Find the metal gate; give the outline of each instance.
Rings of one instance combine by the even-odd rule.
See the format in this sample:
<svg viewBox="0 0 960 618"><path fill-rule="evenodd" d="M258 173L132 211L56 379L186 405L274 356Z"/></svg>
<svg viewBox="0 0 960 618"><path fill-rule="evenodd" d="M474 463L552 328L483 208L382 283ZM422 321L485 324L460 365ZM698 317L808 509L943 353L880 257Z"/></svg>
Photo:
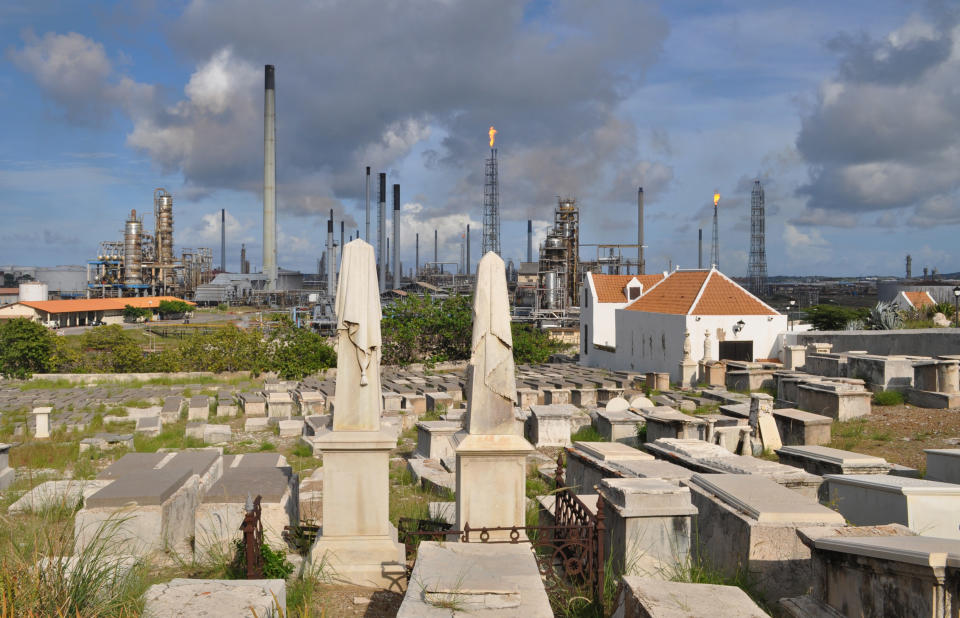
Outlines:
<svg viewBox="0 0 960 618"><path fill-rule="evenodd" d="M544 584L549 597L581 595L585 587L598 605L602 603L604 583L604 548L606 529L604 519L603 496L599 496L596 515L571 491L563 485L562 452L558 457L557 468L554 479L559 490L555 491L554 526L475 527L465 523L462 530L453 530L450 524L429 520L410 518L400 518L398 525L399 538L406 548L408 559L413 559L421 539L448 540L455 539L465 543L510 544L531 543ZM408 566L408 578L413 568Z"/></svg>

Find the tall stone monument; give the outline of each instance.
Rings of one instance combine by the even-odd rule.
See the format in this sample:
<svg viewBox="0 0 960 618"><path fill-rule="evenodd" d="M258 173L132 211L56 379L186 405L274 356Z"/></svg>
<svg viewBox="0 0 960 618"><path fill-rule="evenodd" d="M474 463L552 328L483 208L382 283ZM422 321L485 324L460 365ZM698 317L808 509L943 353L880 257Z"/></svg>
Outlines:
<svg viewBox="0 0 960 618"><path fill-rule="evenodd" d="M404 547L397 542L397 529L389 522L388 509L389 485L389 455L397 440L381 430L382 396L380 374L381 342L381 306L373 247L359 238L344 247L336 299L338 362L332 430L314 441L323 453L324 474L323 521L321 532L311 552L311 561L318 565L325 557L336 579L363 586L395 587L404 575Z"/></svg>
<svg viewBox="0 0 960 618"><path fill-rule="evenodd" d="M682 387L691 387L696 385L698 369L696 362L692 360L691 351L690 333L687 329L684 334L684 338L682 352L682 358L679 364L681 378L680 382Z"/></svg>
<svg viewBox="0 0 960 618"><path fill-rule="evenodd" d="M469 397L465 421L466 435L462 436L456 450L456 504L457 526L461 530L466 523L472 528L523 526L525 522L525 498L526 456L535 449L522 437L522 428L514 413L516 387L508 293L503 260L495 253L489 251L478 264L473 310L472 354L468 367ZM491 537L507 537L505 532Z"/></svg>

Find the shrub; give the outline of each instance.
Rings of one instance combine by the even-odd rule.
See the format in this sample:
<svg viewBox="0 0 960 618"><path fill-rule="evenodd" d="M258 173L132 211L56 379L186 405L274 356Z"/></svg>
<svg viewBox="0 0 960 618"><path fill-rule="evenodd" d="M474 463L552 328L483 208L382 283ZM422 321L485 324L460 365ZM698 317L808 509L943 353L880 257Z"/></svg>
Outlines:
<svg viewBox="0 0 960 618"><path fill-rule="evenodd" d="M865 309L856 309L831 305L816 305L808 308L806 311L807 318L815 330L823 331L838 330L843 330L848 323L858 319L862 320L866 318L869 311Z"/></svg>
<svg viewBox="0 0 960 618"><path fill-rule="evenodd" d="M193 310L190 304L180 300L162 300L158 306L158 312L162 315L178 315L188 313Z"/></svg>
<svg viewBox="0 0 960 618"><path fill-rule="evenodd" d="M261 555L263 559L263 579L286 579L294 570L295 566L286 559L286 553L281 550L273 550L266 544L261 544ZM228 576L232 579L246 579L246 568L245 547L242 539L235 539L235 552L231 563L228 568Z"/></svg>
<svg viewBox="0 0 960 618"><path fill-rule="evenodd" d="M124 318L130 321L135 321L141 318L145 320L149 320L153 314L151 309L147 308L134 307L134 306L127 304L123 310L123 314Z"/></svg>
<svg viewBox="0 0 960 618"><path fill-rule="evenodd" d="M298 327L286 316L280 323L280 327L271 332L270 351L273 355L269 366L277 372L280 378L285 380L300 379L324 369L335 366L337 359L335 351L326 343L326 339L315 332L305 328Z"/></svg>
<svg viewBox="0 0 960 618"><path fill-rule="evenodd" d="M51 359L55 346L52 333L43 326L25 318L17 318L0 325L0 372L3 376L23 379L29 377L34 373L51 371Z"/></svg>
<svg viewBox="0 0 960 618"><path fill-rule="evenodd" d="M98 372L119 373L140 371L144 365L143 353L133 337L118 324L96 327L88 331L81 336L81 347L86 354L91 369Z"/></svg>
<svg viewBox="0 0 960 618"><path fill-rule="evenodd" d="M900 405L904 403L904 395L898 391L886 390L875 393L873 397L873 403L876 405L883 406Z"/></svg>
<svg viewBox="0 0 960 618"><path fill-rule="evenodd" d="M515 323L511 323L513 342L513 353L515 362L522 364L538 364L545 363L552 354L566 350L570 345L552 339L549 334L530 325Z"/></svg>

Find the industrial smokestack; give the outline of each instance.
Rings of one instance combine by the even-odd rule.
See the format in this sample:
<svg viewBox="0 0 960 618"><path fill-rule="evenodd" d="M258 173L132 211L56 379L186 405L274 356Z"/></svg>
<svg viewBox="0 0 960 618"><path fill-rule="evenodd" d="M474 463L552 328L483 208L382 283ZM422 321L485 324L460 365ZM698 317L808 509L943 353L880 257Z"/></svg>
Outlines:
<svg viewBox="0 0 960 618"><path fill-rule="evenodd" d="M221 209L221 271L226 273L226 268L225 264L226 256L225 228L225 209Z"/></svg>
<svg viewBox="0 0 960 618"><path fill-rule="evenodd" d="M527 242L527 263L532 262L532 242L533 238L532 227L532 220L528 219Z"/></svg>
<svg viewBox="0 0 960 618"><path fill-rule="evenodd" d="M641 185L638 189L638 270L638 274L645 274L644 245L644 195L643 188Z"/></svg>
<svg viewBox="0 0 960 618"><path fill-rule="evenodd" d="M381 294L386 290L386 263L388 258L386 247L387 240L385 224L386 184L386 173L379 173L379 192L378 215L378 234L377 255L379 262L379 271L378 276Z"/></svg>
<svg viewBox="0 0 960 618"><path fill-rule="evenodd" d="M414 279L417 280L419 279L419 233L416 233L415 238L415 258L416 262L414 272Z"/></svg>
<svg viewBox="0 0 960 618"><path fill-rule="evenodd" d="M241 248L240 257L240 274L247 274L248 272L246 268L246 255L245 244L242 244Z"/></svg>
<svg viewBox="0 0 960 618"><path fill-rule="evenodd" d="M471 225L467 224L466 239L466 274L469 275L471 274L470 245L470 226Z"/></svg>
<svg viewBox="0 0 960 618"><path fill-rule="evenodd" d="M275 70L273 65L265 65L264 133L264 172L263 195L263 273L266 278L266 290L275 290L277 281L276 242L276 224L277 220L275 199L276 193L276 143L275 129L276 125L275 102Z"/></svg>
<svg viewBox="0 0 960 618"><path fill-rule="evenodd" d="M434 263L438 262L438 233L437 229L435 229L434 250Z"/></svg>
<svg viewBox="0 0 960 618"><path fill-rule="evenodd" d="M365 211L366 216L365 225L365 233L364 238L369 244L370 238L370 176L371 170L370 166L366 166L365 189L365 200L366 204ZM358 239L359 237L359 230L358 232Z"/></svg>
<svg viewBox="0 0 960 618"><path fill-rule="evenodd" d="M332 298L335 294L335 264L333 244L334 244L334 233L333 212L331 208L329 221L328 222L326 258L327 286L328 295Z"/></svg>
<svg viewBox="0 0 960 618"><path fill-rule="evenodd" d="M399 233L400 227L400 184L393 184L393 191L393 262L394 266L393 273L393 289L400 289L401 267L399 256L400 237Z"/></svg>
<svg viewBox="0 0 960 618"><path fill-rule="evenodd" d="M702 228L698 228L698 269L703 269L702 256Z"/></svg>

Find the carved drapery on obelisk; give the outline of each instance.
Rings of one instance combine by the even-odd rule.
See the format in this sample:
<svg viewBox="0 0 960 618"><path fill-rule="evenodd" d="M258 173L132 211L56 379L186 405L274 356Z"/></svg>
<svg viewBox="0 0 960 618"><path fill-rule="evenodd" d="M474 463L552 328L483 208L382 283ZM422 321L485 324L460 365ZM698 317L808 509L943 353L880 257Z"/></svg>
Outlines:
<svg viewBox="0 0 960 618"><path fill-rule="evenodd" d="M370 244L358 239L344 246L336 302L338 359L333 422L333 431L379 431L382 402L380 374L381 340L381 309L374 251Z"/></svg>
<svg viewBox="0 0 960 618"><path fill-rule="evenodd" d="M469 378L469 395L465 426L468 433L488 435L520 435L520 428L513 412L516 399L516 384L508 293L503 260L496 254L490 251L480 261L478 265L473 311L472 353L468 368Z"/></svg>

